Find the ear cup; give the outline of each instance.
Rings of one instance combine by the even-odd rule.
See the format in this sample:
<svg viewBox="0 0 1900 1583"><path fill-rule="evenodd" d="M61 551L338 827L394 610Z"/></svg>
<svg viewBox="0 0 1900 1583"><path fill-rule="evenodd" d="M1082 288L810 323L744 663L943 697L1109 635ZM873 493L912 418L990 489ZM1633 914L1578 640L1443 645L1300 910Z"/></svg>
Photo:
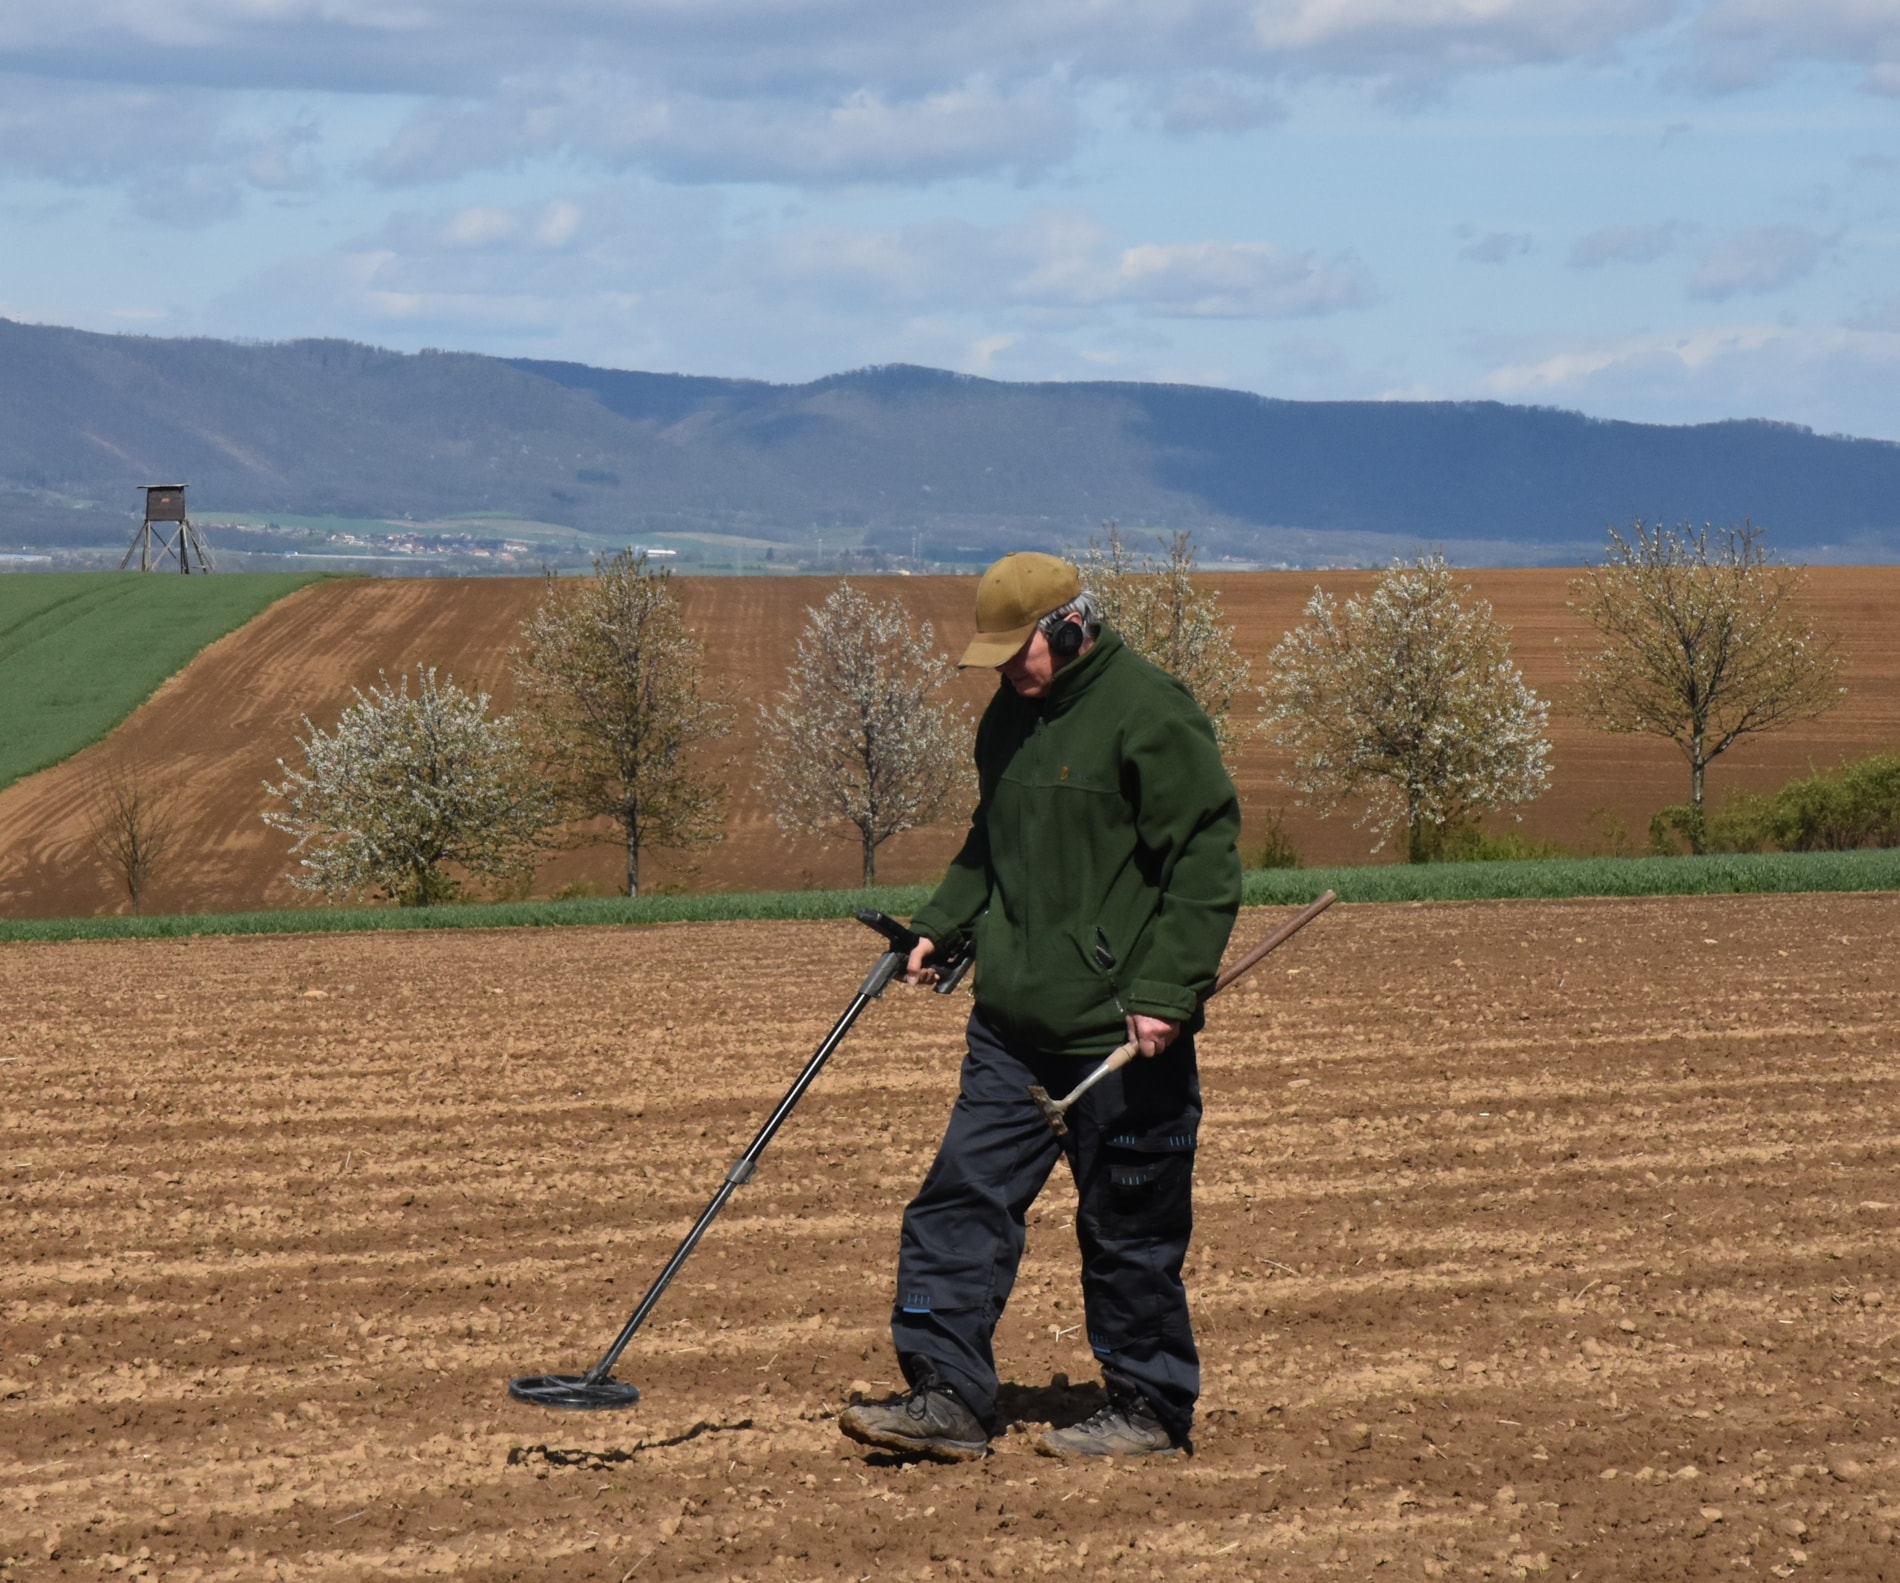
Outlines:
<svg viewBox="0 0 1900 1583"><path fill-rule="evenodd" d="M1064 620L1047 632L1048 644L1053 655L1060 661L1067 661L1075 658L1083 645L1085 633L1080 622Z"/></svg>

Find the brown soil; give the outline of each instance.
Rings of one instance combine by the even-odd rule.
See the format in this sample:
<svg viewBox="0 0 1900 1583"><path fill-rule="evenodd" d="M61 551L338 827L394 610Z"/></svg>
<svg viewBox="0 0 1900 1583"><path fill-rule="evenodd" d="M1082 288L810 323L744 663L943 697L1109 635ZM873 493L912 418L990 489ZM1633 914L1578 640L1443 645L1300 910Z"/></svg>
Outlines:
<svg viewBox="0 0 1900 1583"><path fill-rule="evenodd" d="M287 841L260 821L279 756L298 761L294 740L305 712L327 728L358 687L427 663L510 704L508 652L542 589L538 579L347 581L306 589L207 651L102 745L0 792L0 913L17 917L84 914L124 907L87 843L88 788L111 759L142 763L180 788L187 802L175 856L156 876L147 910L227 910L294 905L304 898L285 882ZM779 689L805 612L833 586L829 579L680 579L688 617L708 645L710 673L736 702L737 731L721 750L734 794L723 843L698 855L649 854L643 876L651 887L758 890L855 885L861 872L856 845L782 837L755 782L756 707ZM1525 811L1522 832L1582 851L1615 850L1618 832L1640 850L1652 812L1687 795L1687 774L1674 748L1660 741L1604 736L1566 711L1571 654L1588 636L1565 606L1571 571L1474 571L1471 583L1515 629L1515 651L1532 685L1552 703L1553 789ZM1814 569L1811 586L1816 618L1841 634L1850 662L1846 702L1829 716L1740 744L1710 772L1713 798L1738 785L1769 792L1791 777L1900 744L1900 648L1892 640L1892 611L1900 599L1900 567ZM1258 742L1243 751L1238 774L1252 844L1278 807L1308 864L1367 861L1373 838L1343 817L1315 820L1277 779L1284 758ZM1284 631L1297 623L1315 581L1341 596L1370 587L1372 573L1233 574L1216 579L1244 650L1258 668ZM947 648L959 645L969 625L972 578L876 578L862 580L879 596L901 595ZM905 884L937 875L962 836L955 822L896 838L879 853L879 878ZM611 894L624 882L624 859L606 846L550 858L538 872L536 895L581 880ZM996 684L989 672L971 672L959 685L974 714Z"/></svg>
<svg viewBox="0 0 1900 1583"><path fill-rule="evenodd" d="M1194 1458L1161 1465L1068 1466L1031 1455L1030 1430L1094 1404L1061 1176L1035 1211L1029 1260L998 1340L1016 1429L981 1464L912 1466L842 1441L837 1408L895 1380L885 1329L899 1215L932 1150L955 1084L959 1005L898 991L870 1011L622 1362L647 1396L631 1414L567 1417L509 1402L509 1375L590 1364L853 988L871 953L851 924L13 945L0 948L6 1257L0 1268L0 1576L219 1578L803 1579L997 1576L1694 1579L1749 1575L1900 1578L1899 1256L1895 1134L1900 898L1862 895L1338 908L1218 1003L1203 1052L1208 1100L1190 1281L1208 1381ZM1277 915L1248 912L1236 938L1258 938Z"/></svg>

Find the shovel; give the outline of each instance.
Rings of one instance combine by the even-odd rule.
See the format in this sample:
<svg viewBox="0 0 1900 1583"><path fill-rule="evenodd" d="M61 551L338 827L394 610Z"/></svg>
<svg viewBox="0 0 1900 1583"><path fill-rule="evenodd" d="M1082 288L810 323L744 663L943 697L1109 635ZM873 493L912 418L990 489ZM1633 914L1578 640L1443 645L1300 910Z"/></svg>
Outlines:
<svg viewBox="0 0 1900 1583"><path fill-rule="evenodd" d="M1252 948L1236 962L1221 972L1207 998L1211 998L1250 970L1269 954L1331 906L1337 898L1335 892L1328 890ZM1028 1092L1058 1136L1067 1136L1066 1111L1090 1089L1107 1076L1127 1065L1138 1053L1138 1045L1131 1040L1112 1053L1064 1098L1056 1101L1039 1085L1032 1085Z"/></svg>

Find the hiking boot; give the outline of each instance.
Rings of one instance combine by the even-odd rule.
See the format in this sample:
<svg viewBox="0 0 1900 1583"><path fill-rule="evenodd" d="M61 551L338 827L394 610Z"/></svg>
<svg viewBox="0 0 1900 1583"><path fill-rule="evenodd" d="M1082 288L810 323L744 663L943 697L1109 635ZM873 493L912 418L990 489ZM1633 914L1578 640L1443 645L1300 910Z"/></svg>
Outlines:
<svg viewBox="0 0 1900 1583"><path fill-rule="evenodd" d="M1171 1435L1154 1414L1145 1399L1137 1397L1113 1400L1083 1422L1065 1429L1051 1429L1042 1435L1034 1448L1041 1454L1056 1457L1173 1456L1179 1448Z"/></svg>
<svg viewBox="0 0 1900 1583"><path fill-rule="evenodd" d="M979 1419L931 1370L907 1395L876 1403L859 1403L846 1408L838 1420L840 1430L848 1437L865 1444L943 1461L961 1461L982 1458L988 1451L988 1434Z"/></svg>

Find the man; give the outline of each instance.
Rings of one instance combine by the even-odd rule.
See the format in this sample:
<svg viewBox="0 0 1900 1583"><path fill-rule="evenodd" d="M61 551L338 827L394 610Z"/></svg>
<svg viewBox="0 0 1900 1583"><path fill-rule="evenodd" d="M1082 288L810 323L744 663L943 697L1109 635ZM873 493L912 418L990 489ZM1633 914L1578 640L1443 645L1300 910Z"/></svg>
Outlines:
<svg viewBox="0 0 1900 1583"><path fill-rule="evenodd" d="M908 963L907 982L932 982L931 958L976 935L975 1001L958 1099L937 1158L903 1220L892 1336L911 1391L904 1398L847 1408L840 1429L861 1442L949 1461L981 1457L996 1426L997 1377L990 1345L1026 1244L1025 1215L1061 1154L1076 1179L1088 1338L1104 1369L1108 1405L1081 1425L1045 1433L1037 1449L1058 1456L1169 1454L1187 1445L1200 1376L1181 1273L1191 1228L1191 1176L1201 1108L1193 1039L1240 901L1239 805L1207 719L1183 688L1101 625L1072 565L1027 552L997 561L978 585L976 635L959 664L996 667L1003 679L976 733L979 802L964 846L912 927L924 938ZM1033 1083L1062 1096L1125 1040L1144 1056L1098 1084L1068 1113L1069 1137L1059 1139L1027 1091Z"/></svg>

